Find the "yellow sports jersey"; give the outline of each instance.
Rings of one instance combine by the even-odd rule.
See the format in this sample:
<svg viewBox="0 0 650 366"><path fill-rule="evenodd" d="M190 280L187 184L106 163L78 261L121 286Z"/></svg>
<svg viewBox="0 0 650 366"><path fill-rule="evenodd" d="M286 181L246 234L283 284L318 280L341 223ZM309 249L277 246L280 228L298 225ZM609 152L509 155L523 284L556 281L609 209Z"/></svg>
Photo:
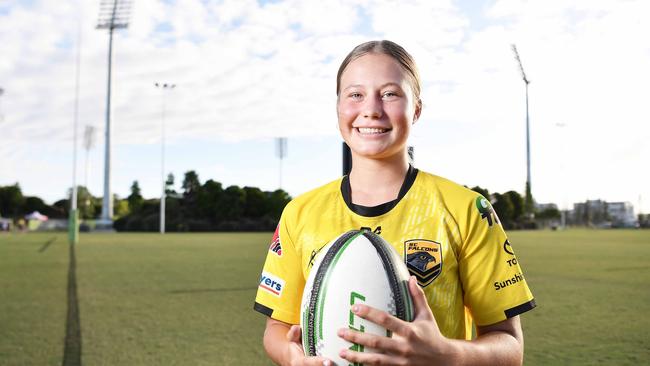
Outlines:
<svg viewBox="0 0 650 366"><path fill-rule="evenodd" d="M366 229L380 235L402 255L411 274L416 276L443 335L450 338L471 339L472 318L477 325L489 325L517 315L535 307L535 303L510 244L496 214L488 201L479 194L450 181L410 167L397 199L375 207L358 206L351 202L350 187L347 176L295 198L285 207L270 247L259 283L254 309L272 318L291 324L299 324L301 298L306 279L320 249L342 233L354 229Z"/></svg>

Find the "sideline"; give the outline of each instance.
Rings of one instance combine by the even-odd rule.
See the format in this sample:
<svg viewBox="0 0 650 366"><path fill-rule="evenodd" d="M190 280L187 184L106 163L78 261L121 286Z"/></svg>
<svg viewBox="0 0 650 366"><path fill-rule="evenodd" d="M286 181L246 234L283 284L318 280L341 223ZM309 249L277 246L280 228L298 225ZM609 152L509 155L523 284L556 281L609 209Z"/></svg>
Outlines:
<svg viewBox="0 0 650 366"><path fill-rule="evenodd" d="M67 309L66 330L63 361L63 366L81 366L81 349L82 343L79 310L77 293L76 270L76 266L75 245L71 243L69 246L69 264L67 294Z"/></svg>
<svg viewBox="0 0 650 366"><path fill-rule="evenodd" d="M44 243L38 251L40 253L42 253L49 248L49 246L57 240L57 237L53 237L48 240L48 241Z"/></svg>

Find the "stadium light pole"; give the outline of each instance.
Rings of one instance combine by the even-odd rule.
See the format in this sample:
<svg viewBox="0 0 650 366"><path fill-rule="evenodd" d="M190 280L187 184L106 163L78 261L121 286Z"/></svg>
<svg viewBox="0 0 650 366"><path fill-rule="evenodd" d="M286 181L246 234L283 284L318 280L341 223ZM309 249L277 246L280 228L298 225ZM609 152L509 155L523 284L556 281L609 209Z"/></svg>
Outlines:
<svg viewBox="0 0 650 366"><path fill-rule="evenodd" d="M155 87L161 89L162 93L161 125L161 171L162 189L160 201L160 234L165 234L166 195L165 161L165 126L166 104L166 91L170 91L176 87L176 84L164 83L155 82Z"/></svg>
<svg viewBox="0 0 650 366"><path fill-rule="evenodd" d="M526 142L527 164L527 174L525 198L525 207L526 213L529 219L534 219L532 192L531 183L530 145L529 113L529 107L528 86L530 83L526 75L520 58L517 50L516 45L512 44L512 49L520 70L522 78L525 84L526 100Z"/></svg>
<svg viewBox="0 0 650 366"><path fill-rule="evenodd" d="M566 175L564 158L566 153L566 137L563 130L567 127L567 123L560 123L555 123L555 127L561 130L560 132L562 135L560 166L561 174L566 179L567 173ZM561 228L566 230L566 216L567 206L566 189L562 189L562 197L561 220Z"/></svg>
<svg viewBox="0 0 650 366"><path fill-rule="evenodd" d="M75 74L75 88L74 101L73 124L73 158L72 181L72 187L71 202L68 225L69 243L74 245L78 243L79 237L79 217L77 205L78 198L77 173L77 159L78 121L79 99L80 60L81 52L81 17L82 11L79 9L80 14L78 23L77 36Z"/></svg>
<svg viewBox="0 0 650 366"><path fill-rule="evenodd" d="M278 137L280 138L276 138L276 156L278 157L279 161L279 189L282 189L282 170L283 160L286 156L287 152L287 138L285 137Z"/></svg>
<svg viewBox="0 0 650 366"><path fill-rule="evenodd" d="M2 97L4 93L4 90L1 86L0 89L0 122L3 122L4 116L2 112L2 105L1 103Z"/></svg>
<svg viewBox="0 0 650 366"><path fill-rule="evenodd" d="M106 115L105 140L104 187L104 193L101 218L98 224L101 228L112 229L113 201L111 191L110 177L111 169L111 83L113 31L116 29L123 29L128 27L132 0L100 0L100 11L97 29L108 29L109 33L108 66Z"/></svg>
<svg viewBox="0 0 650 366"><path fill-rule="evenodd" d="M89 153L90 149L94 146L95 136L95 132L96 128L91 125L86 125L84 132L84 140L85 158L85 162L84 167L85 165L84 180L84 187L88 188L88 181L89 159Z"/></svg>

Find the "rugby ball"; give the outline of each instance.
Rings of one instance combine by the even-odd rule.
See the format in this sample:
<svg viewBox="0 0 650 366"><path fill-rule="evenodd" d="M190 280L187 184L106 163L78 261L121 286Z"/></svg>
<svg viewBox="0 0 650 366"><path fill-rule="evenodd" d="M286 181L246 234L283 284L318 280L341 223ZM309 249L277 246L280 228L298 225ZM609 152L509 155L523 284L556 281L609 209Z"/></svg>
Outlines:
<svg viewBox="0 0 650 366"><path fill-rule="evenodd" d="M412 301L408 288L409 272L403 260L393 247L379 236L368 231L352 230L341 235L321 249L308 276L302 297L301 312L302 343L306 356L322 356L331 360L338 366L348 365L348 361L339 357L339 352L343 349L349 349L359 352L377 352L375 350L351 343L337 336L338 328L348 328L363 332L391 337L391 332L380 326L354 315L351 311L352 304L362 303L387 312L403 320L412 321L414 314Z"/></svg>

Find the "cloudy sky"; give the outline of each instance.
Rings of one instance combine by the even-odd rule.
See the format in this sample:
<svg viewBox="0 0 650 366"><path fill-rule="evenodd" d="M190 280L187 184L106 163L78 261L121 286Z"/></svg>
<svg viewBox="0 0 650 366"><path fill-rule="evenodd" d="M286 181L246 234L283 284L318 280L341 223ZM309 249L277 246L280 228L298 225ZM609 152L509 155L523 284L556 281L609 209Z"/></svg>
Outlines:
<svg viewBox="0 0 650 366"><path fill-rule="evenodd" d="M390 39L403 45L416 58L423 80L424 109L411 137L418 167L469 186L480 185L492 191L523 190L526 176L525 131L525 88L510 46L517 45L529 83L533 194L538 202L556 202L561 208L586 199L628 201L650 213L650 42L649 1L482 0L352 1L280 1L134 0L129 28L114 33L113 96L113 192L125 198L134 179L139 182L146 198L160 195L162 109L166 110L166 171L175 174L178 187L185 171L196 170L201 180L214 179L226 185L255 186L271 191L280 185L280 163L275 154L274 137L288 137L288 154L282 165L282 187L295 196L341 175L341 149L335 115L335 74L341 60L356 44L373 39ZM0 144L0 186L19 182L25 194L40 196L50 203L64 197L72 182L72 161L76 49L81 31L78 180L96 195L103 195L103 159L106 100L108 31L96 29L100 1L0 0L0 10ZM95 127L95 143L86 154L81 138L87 126ZM173 90L156 89L154 82L177 84Z"/></svg>

